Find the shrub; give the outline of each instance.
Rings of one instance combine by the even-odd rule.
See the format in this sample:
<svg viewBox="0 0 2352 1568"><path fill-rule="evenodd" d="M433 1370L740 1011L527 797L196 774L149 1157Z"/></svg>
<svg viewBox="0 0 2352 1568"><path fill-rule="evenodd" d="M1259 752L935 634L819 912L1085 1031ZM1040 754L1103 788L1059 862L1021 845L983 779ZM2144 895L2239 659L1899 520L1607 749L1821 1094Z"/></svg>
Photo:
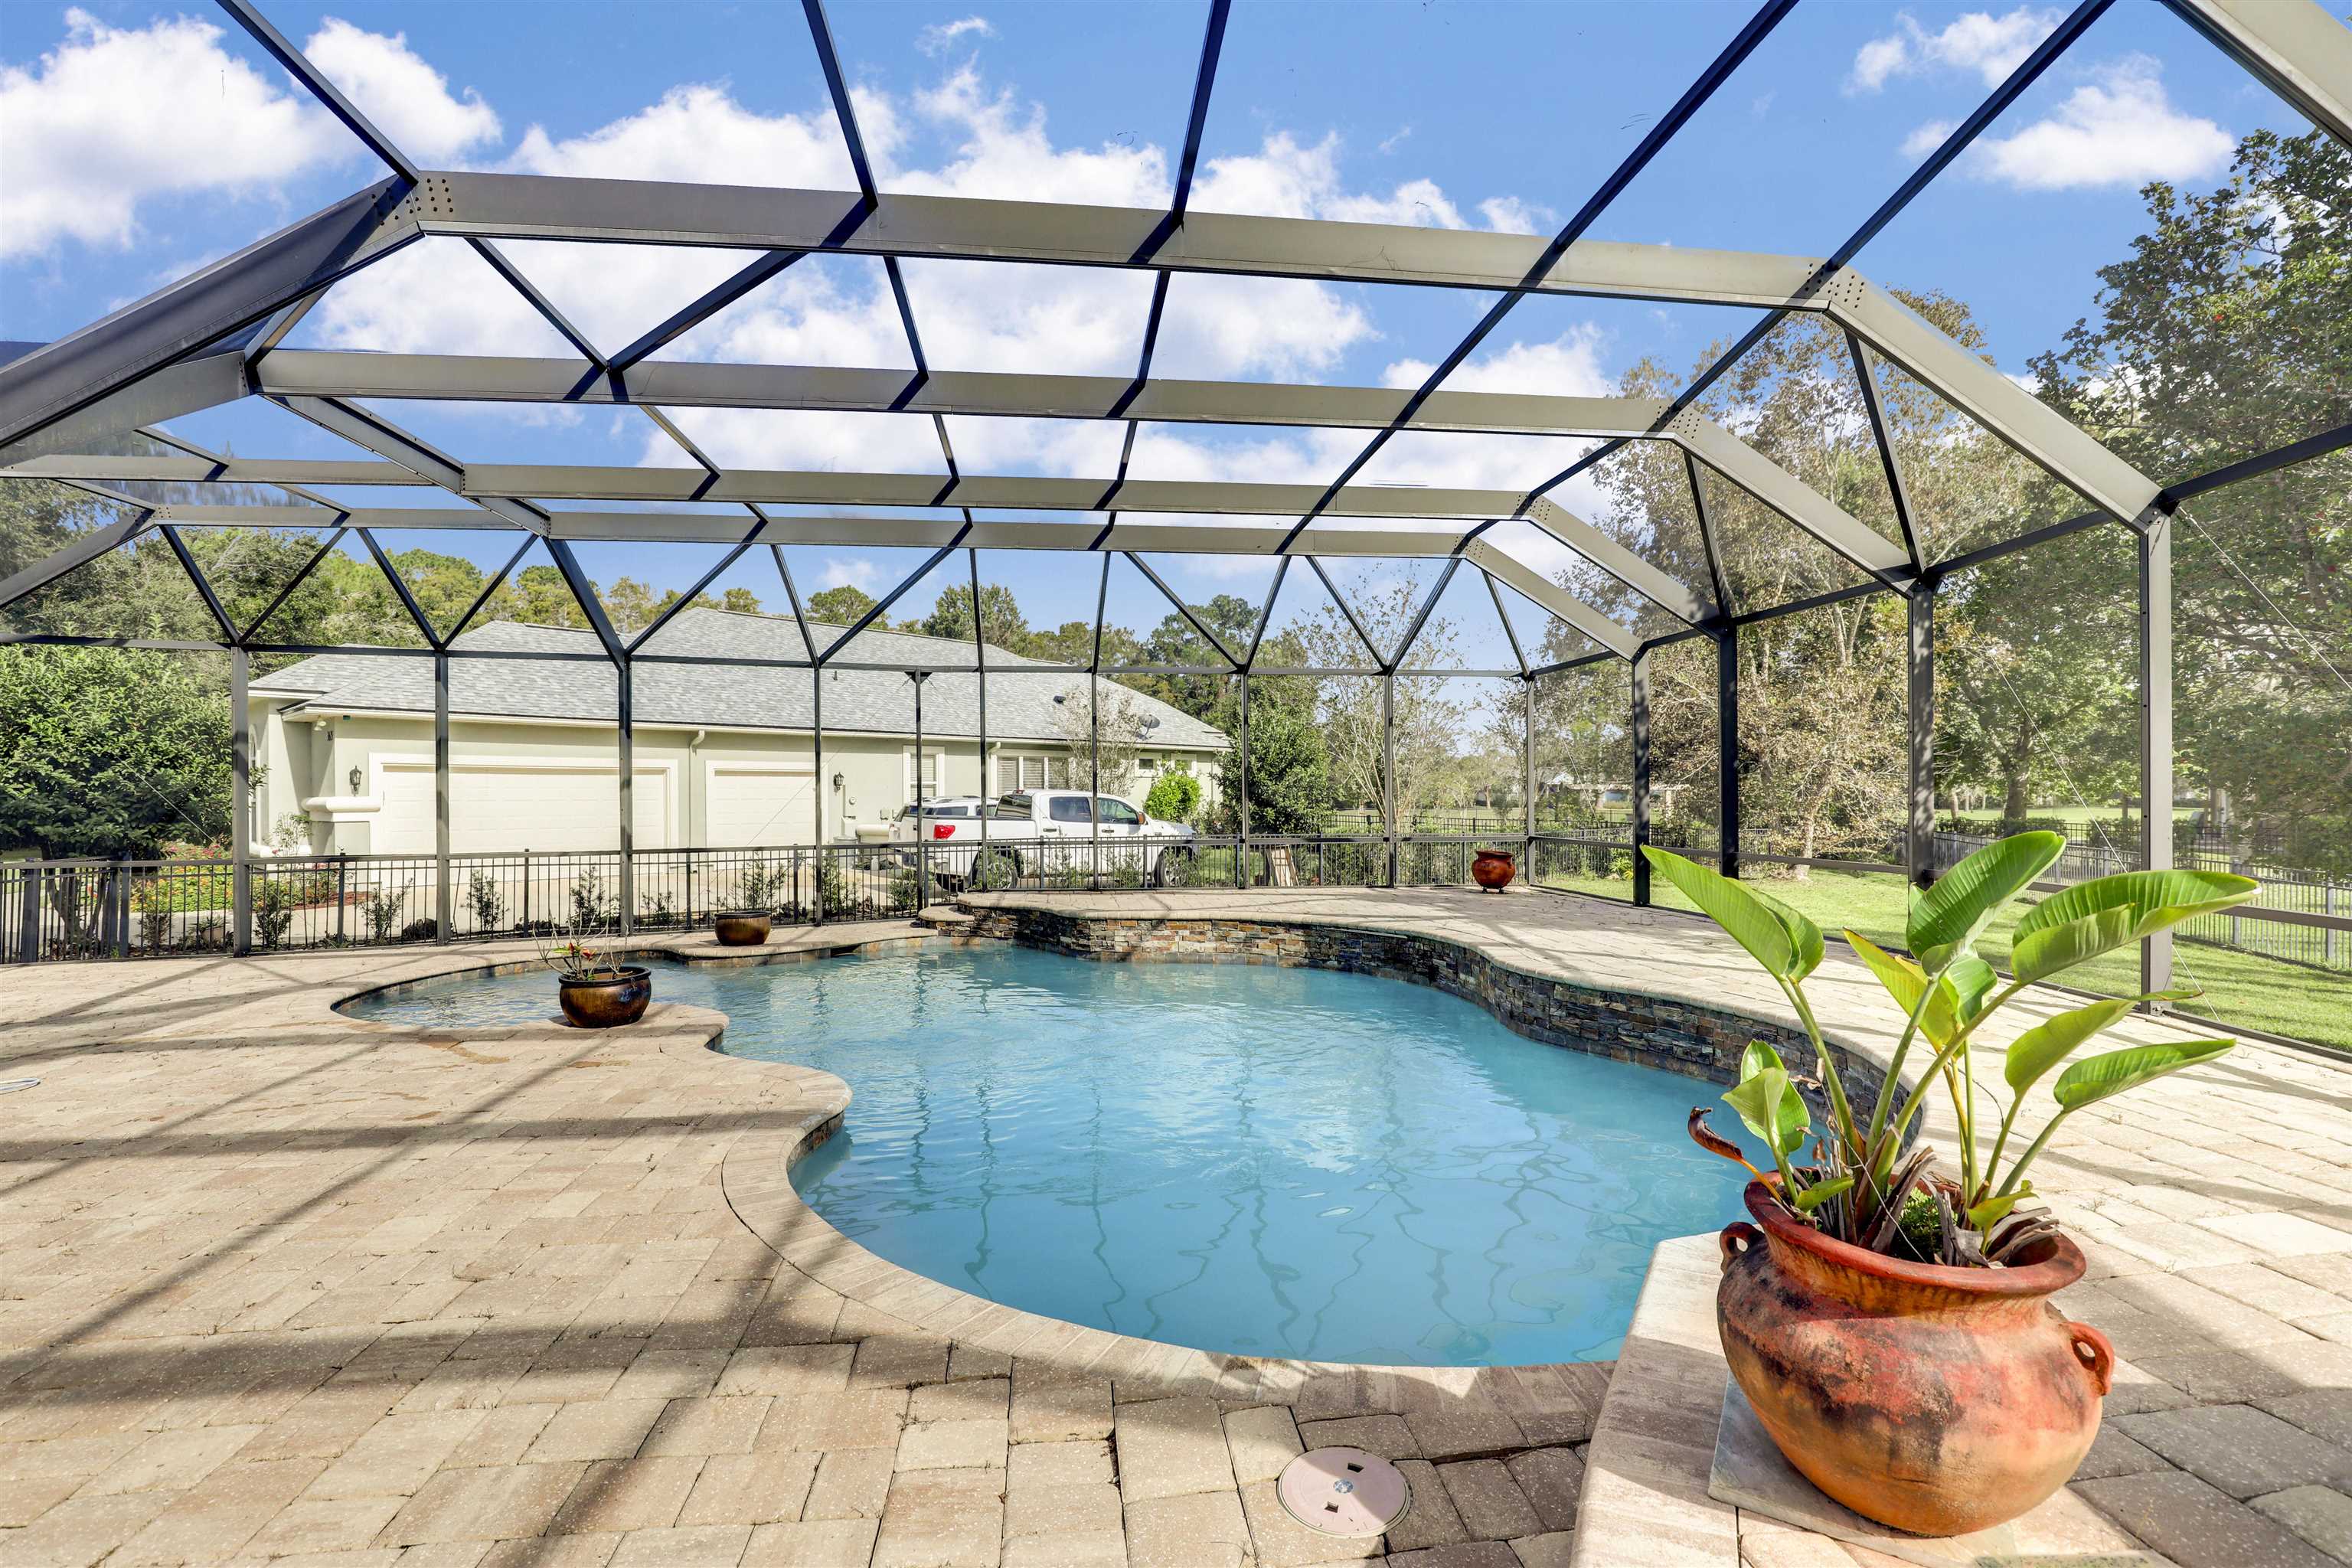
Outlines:
<svg viewBox="0 0 2352 1568"><path fill-rule="evenodd" d="M298 896L292 881L278 877L255 877L252 887L253 925L255 938L262 948L274 948L282 944L290 928Z"/></svg>
<svg viewBox="0 0 2352 1568"><path fill-rule="evenodd" d="M469 876L467 891L467 901L476 932L485 933L501 930L505 921L505 902L493 878L486 870L476 869Z"/></svg>
<svg viewBox="0 0 2352 1568"><path fill-rule="evenodd" d="M1190 772L1188 766L1163 771L1153 784L1143 805L1144 813L1155 818L1189 822L1199 809L1202 793L1201 783Z"/></svg>

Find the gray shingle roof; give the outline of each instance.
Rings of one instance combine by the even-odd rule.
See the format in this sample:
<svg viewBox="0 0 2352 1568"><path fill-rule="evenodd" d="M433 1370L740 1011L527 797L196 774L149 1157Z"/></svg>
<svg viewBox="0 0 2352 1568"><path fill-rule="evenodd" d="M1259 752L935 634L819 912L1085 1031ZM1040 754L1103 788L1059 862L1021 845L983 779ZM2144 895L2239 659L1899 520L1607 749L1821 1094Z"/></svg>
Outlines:
<svg viewBox="0 0 2352 1568"><path fill-rule="evenodd" d="M450 711L461 716L612 720L616 679L592 633L502 621L467 631L454 650L597 654L596 660L456 659L451 662ZM633 680L638 725L735 726L806 731L812 727L812 682L803 670L731 665L638 664ZM423 658L328 654L310 658L255 681L257 690L305 693L288 711L367 710L432 712L432 666ZM844 660L942 665L924 687L925 733L970 737L978 735L977 686L971 642L868 629L843 652ZM1061 740L1067 734L1055 697L1068 696L1081 715L1087 679L991 647L988 653L988 733L994 740ZM797 626L789 619L697 608L681 614L645 646L646 652L721 658L805 658ZM824 720L827 731L912 733L913 684L899 672L828 669L824 676ZM1166 703L1129 691L1126 700L1160 721L1147 737L1153 745L1223 749L1225 735ZM821 649L841 630L810 624Z"/></svg>

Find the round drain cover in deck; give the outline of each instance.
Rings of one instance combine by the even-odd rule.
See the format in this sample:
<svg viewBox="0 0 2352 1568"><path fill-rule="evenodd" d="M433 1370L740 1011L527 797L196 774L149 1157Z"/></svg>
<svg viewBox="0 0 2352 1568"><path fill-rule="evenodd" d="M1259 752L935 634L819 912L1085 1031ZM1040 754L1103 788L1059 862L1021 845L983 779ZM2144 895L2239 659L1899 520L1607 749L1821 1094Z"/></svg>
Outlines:
<svg viewBox="0 0 2352 1568"><path fill-rule="evenodd" d="M1404 1474L1390 1462L1354 1447L1332 1447L1309 1451L1289 1461L1277 1479L1277 1495L1287 1514L1307 1528L1332 1536L1360 1539L1381 1535L1410 1506L1410 1489Z"/></svg>

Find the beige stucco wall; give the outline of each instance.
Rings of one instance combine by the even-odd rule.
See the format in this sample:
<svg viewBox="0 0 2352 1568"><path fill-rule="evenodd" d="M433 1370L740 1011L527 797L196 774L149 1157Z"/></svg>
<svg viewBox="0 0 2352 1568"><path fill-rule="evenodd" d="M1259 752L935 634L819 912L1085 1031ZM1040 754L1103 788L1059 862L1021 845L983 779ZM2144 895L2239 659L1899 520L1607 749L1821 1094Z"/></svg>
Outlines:
<svg viewBox="0 0 2352 1568"><path fill-rule="evenodd" d="M257 760L268 763L255 805L256 842L268 842L281 817L307 816L310 852L362 854L375 851L380 767L384 759L429 762L433 747L429 718L370 714L285 717L280 701L256 700ZM807 733L640 727L635 732L634 765L640 780L656 772L667 780L664 839L668 847L708 846L710 767L736 761L814 769L812 739ZM912 737L851 734L826 731L820 784L827 841L840 841L893 819L911 797ZM456 719L451 723L452 758L611 761L617 746L614 729L591 724ZM942 759L936 794L949 795L982 792L975 742L925 739L925 751ZM989 794L1014 787L1016 775L1006 755L1068 754L1068 749L1050 742L991 742L1000 765ZM1211 799L1214 796L1214 755L1162 751L1150 753L1159 764L1186 758ZM766 836L775 844L809 843L817 825L810 819L776 826ZM1154 773L1140 773L1133 791L1139 805ZM348 780L352 767L361 769L362 786L355 795ZM1083 777L1082 748L1073 762Z"/></svg>

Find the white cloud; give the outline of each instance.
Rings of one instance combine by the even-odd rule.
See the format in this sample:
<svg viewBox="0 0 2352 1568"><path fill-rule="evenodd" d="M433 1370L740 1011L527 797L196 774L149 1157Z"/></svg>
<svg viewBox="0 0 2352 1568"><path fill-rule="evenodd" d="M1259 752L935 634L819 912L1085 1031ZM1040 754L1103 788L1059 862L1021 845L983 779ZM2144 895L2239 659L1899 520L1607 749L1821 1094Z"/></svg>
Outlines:
<svg viewBox="0 0 2352 1568"><path fill-rule="evenodd" d="M2021 5L1999 17L1989 12L1967 12L1937 32L1929 32L1906 12L1897 16L1898 31L1866 42L1857 52L1844 90L1852 92L1877 93L1893 78L1921 73L1934 67L1975 72L1988 88L2002 81L2057 24L2063 13Z"/></svg>
<svg viewBox="0 0 2352 1568"><path fill-rule="evenodd" d="M1409 122L1402 125L1395 132L1377 144L1377 151L1383 155L1391 154L1412 136L1415 127Z"/></svg>
<svg viewBox="0 0 2352 1568"><path fill-rule="evenodd" d="M320 169L373 159L326 111L273 71L266 74L223 47L221 27L190 16L157 20L142 28L117 28L76 7L66 12L66 38L31 68L0 68L0 143L7 148L4 223L0 221L0 256L45 252L62 240L123 247L138 237L142 206L158 198L216 192L232 199L272 198L285 182ZM378 35L331 16L307 42L306 52L398 145L422 160L440 163L499 137L498 115L474 93L452 97L445 78L408 48L404 35Z"/></svg>
<svg viewBox="0 0 2352 1568"><path fill-rule="evenodd" d="M0 144L6 148L5 222L0 222L0 256L35 255L68 238L89 245L128 246L137 235L139 206L153 197L214 191L241 197L268 195L282 182L352 152L348 135L325 113L221 48L221 28L191 17L159 20L141 29L117 29L77 7L66 12L67 38L33 68L0 67Z"/></svg>
<svg viewBox="0 0 2352 1568"><path fill-rule="evenodd" d="M1937 150L1950 135L1955 128L1955 122L1942 120L1926 122L1910 132L1903 142L1901 151L1905 157L1915 162L1924 159Z"/></svg>
<svg viewBox="0 0 2352 1568"><path fill-rule="evenodd" d="M917 46L925 55L937 55L950 47L961 37L990 37L996 36L994 28L985 17L975 15L948 23L923 27L917 37Z"/></svg>
<svg viewBox="0 0 2352 1568"><path fill-rule="evenodd" d="M1519 197L1507 195L1486 199L1479 204L1478 209L1488 227L1497 232L1533 235L1542 232L1543 226L1538 219L1551 216L1548 210L1531 206Z"/></svg>
<svg viewBox="0 0 2352 1568"><path fill-rule="evenodd" d="M1448 389L1594 397L1613 395L1616 384L1601 368L1601 354L1608 335L1597 326L1584 322L1549 342L1515 342L1501 352L1472 359L1456 369L1444 384ZM1436 366L1416 359L1392 363L1384 373L1385 385L1408 389L1423 384Z"/></svg>
<svg viewBox="0 0 2352 1568"><path fill-rule="evenodd" d="M502 129L499 115L469 88L461 100L450 93L446 78L408 48L404 33L386 36L369 32L340 18L328 17L305 44L304 52L404 153L428 163L444 163L476 147L499 142Z"/></svg>
<svg viewBox="0 0 2352 1568"><path fill-rule="evenodd" d="M2171 103L2162 83L2158 61L2137 54L2102 68L2045 118L2009 136L1980 140L1963 162L1973 177L2003 182L2018 189L2045 191L2114 185L2131 187L2154 180L2178 181L2214 173L2229 164L2237 139L2215 121L2182 111Z"/></svg>
<svg viewBox="0 0 2352 1568"><path fill-rule="evenodd" d="M879 565L870 559L860 557L829 557L824 563L815 579L815 586L818 591L845 585L868 591L877 584L881 575Z"/></svg>
<svg viewBox="0 0 2352 1568"><path fill-rule="evenodd" d="M830 109L806 115L762 116L740 105L721 86L692 83L673 88L652 106L581 136L555 140L539 124L530 126L506 166L514 172L556 175L750 185L797 185L854 191L854 176ZM860 102L860 124L872 141L875 129Z"/></svg>

